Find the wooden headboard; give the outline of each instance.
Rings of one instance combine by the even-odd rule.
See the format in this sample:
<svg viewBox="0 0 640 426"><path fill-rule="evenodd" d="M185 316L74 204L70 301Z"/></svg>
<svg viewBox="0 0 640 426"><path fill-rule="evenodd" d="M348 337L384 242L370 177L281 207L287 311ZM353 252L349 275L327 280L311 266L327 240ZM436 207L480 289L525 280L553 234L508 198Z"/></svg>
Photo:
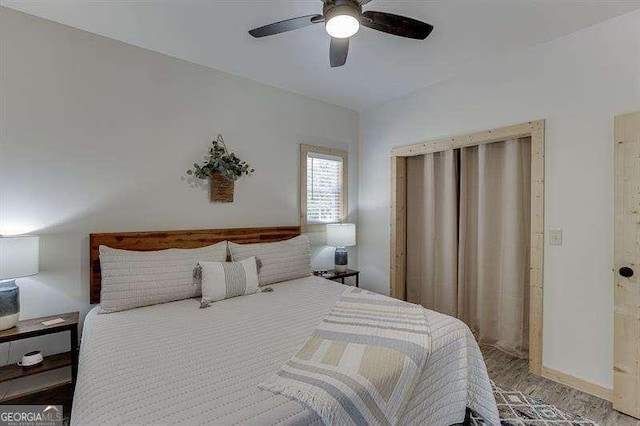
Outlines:
<svg viewBox="0 0 640 426"><path fill-rule="evenodd" d="M253 243L282 241L300 235L300 226L289 226L285 227L241 228L194 230L135 232L90 234L90 303L100 303L101 279L101 273L99 255L99 246L103 245L118 249L141 251L148 251L175 248L197 248L211 245L226 240L237 243Z"/></svg>

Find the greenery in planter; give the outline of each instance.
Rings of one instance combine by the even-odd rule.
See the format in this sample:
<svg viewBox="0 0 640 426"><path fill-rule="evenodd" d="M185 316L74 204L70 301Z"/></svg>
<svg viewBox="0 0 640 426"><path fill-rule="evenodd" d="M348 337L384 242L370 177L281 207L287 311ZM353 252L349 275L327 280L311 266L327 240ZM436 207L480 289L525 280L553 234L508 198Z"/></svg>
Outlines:
<svg viewBox="0 0 640 426"><path fill-rule="evenodd" d="M217 173L222 175L234 181L245 175L252 173L256 170L252 168L246 163L236 156L233 152L229 153L223 139L220 133L216 140L212 142L212 146L209 150L208 154L204 156L205 162L201 165L194 163L193 169L189 169L186 173L200 179L206 179Z"/></svg>

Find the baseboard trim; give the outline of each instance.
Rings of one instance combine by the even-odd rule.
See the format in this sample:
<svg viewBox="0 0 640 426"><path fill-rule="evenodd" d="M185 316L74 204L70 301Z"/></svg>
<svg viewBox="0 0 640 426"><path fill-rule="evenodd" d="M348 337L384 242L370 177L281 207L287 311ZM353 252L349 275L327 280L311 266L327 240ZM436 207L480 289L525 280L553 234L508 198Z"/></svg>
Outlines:
<svg viewBox="0 0 640 426"><path fill-rule="evenodd" d="M604 399L608 401L612 401L612 389L596 384L557 370L542 365L542 377L546 378L595 396Z"/></svg>

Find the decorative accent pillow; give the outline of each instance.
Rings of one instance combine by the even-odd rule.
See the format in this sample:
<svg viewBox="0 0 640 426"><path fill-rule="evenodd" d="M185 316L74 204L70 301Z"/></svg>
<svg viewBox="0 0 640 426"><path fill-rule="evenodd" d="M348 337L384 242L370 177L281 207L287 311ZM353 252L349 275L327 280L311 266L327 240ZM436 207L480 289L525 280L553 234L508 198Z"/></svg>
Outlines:
<svg viewBox="0 0 640 426"><path fill-rule="evenodd" d="M150 305L196 297L201 295L200 281L192 272L199 261L214 261L225 262L227 255L227 241L196 249L172 249L156 251L134 251L115 249L105 246L99 246L102 279L101 283L101 307L103 312L115 312Z"/></svg>
<svg viewBox="0 0 640 426"><path fill-rule="evenodd" d="M311 275L311 253L309 240L305 234L288 240L279 242L250 244L238 244L229 242L229 248L232 261L240 261L248 258L254 256L261 264L258 276L260 286L294 279L304 277Z"/></svg>
<svg viewBox="0 0 640 426"><path fill-rule="evenodd" d="M258 277L257 266L255 257L251 257L239 262L199 262L200 273L202 278L202 304L239 296L252 294L258 292Z"/></svg>

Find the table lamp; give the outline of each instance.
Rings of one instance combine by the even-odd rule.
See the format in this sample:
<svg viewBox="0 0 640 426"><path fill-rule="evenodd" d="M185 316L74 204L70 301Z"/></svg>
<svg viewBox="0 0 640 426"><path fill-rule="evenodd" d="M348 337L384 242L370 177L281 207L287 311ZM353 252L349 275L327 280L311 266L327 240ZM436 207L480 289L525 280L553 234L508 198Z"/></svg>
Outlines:
<svg viewBox="0 0 640 426"><path fill-rule="evenodd" d="M39 271L39 237L35 236L0 236L0 330L5 330L14 327L18 321L20 308L19 301L19 289L16 285L15 278L23 277L37 274Z"/></svg>
<svg viewBox="0 0 640 426"><path fill-rule="evenodd" d="M347 272L348 254L346 247L356 245L356 228L355 224L346 223L344 224L328 224L326 228L327 238L327 245L336 247L334 260L336 272Z"/></svg>

